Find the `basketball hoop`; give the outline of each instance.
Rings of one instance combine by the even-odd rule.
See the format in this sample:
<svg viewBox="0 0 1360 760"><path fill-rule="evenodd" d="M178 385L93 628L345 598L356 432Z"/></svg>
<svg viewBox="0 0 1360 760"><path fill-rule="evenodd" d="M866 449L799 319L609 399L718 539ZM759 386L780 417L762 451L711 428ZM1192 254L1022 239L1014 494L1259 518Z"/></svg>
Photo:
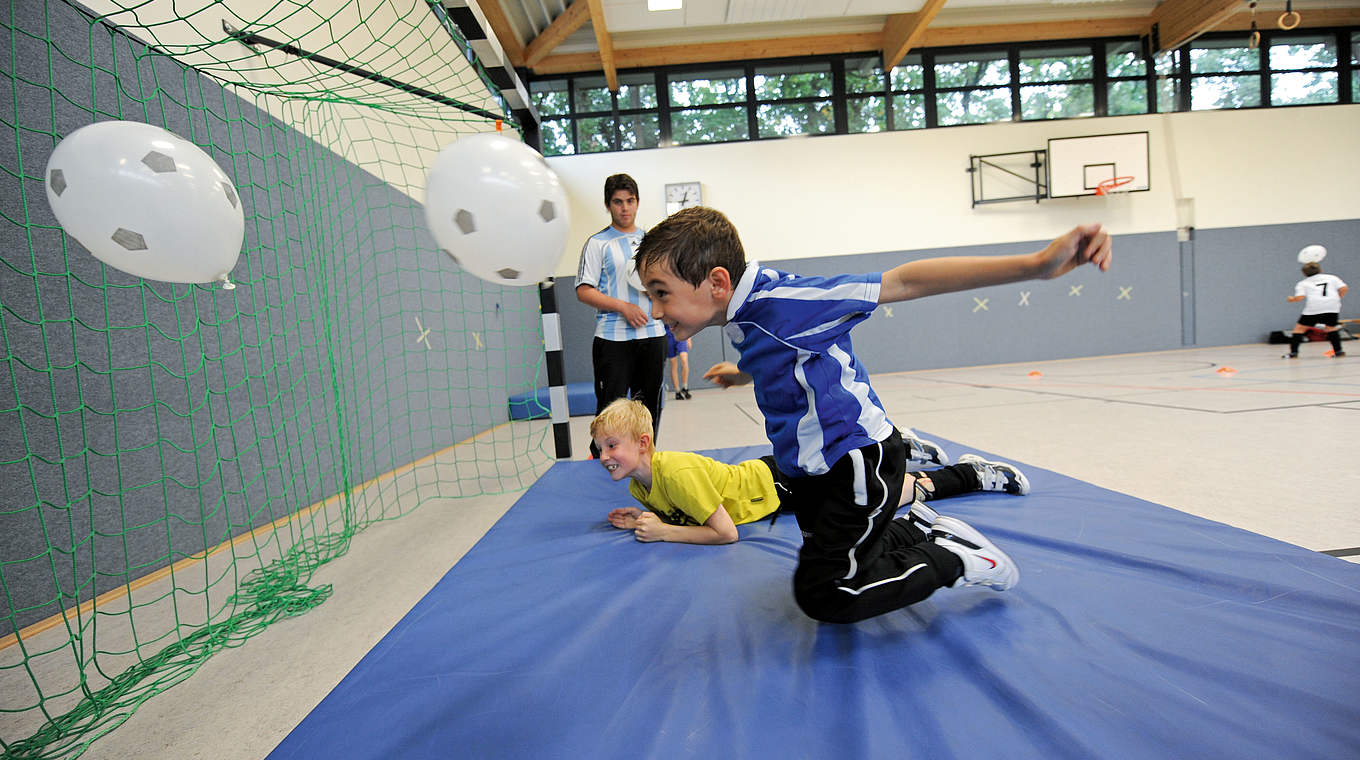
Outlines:
<svg viewBox="0 0 1360 760"><path fill-rule="evenodd" d="M1135 179L1133 176L1122 176L1104 180L1098 183L1095 193L1096 195L1103 196L1118 193L1125 193L1130 191L1127 189L1117 189L1123 186L1127 185Z"/></svg>

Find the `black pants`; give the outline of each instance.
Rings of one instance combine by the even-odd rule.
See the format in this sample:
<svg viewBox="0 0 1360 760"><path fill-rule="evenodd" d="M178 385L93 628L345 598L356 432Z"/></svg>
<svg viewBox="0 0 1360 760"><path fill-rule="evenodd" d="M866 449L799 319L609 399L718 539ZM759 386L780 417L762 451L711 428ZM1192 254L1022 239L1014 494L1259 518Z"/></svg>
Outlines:
<svg viewBox="0 0 1360 760"><path fill-rule="evenodd" d="M627 341L611 341L596 337L593 342L592 353L597 414L617 398L629 397L642 402L653 415L653 446L659 429L663 376L667 346L666 338L661 336ZM599 452L592 439L590 446L591 455L598 458Z"/></svg>
<svg viewBox="0 0 1360 760"><path fill-rule="evenodd" d="M947 550L932 543L906 519L894 519L906 472L906 446L896 431L887 440L852 451L840 459L827 474L788 479L792 492L790 497L804 540L793 579L795 601L808 616L823 622L848 623L872 617L923 600L939 588L953 583L962 573L961 561Z"/></svg>
<svg viewBox="0 0 1360 760"><path fill-rule="evenodd" d="M947 498L980 490L980 483L977 473L972 466L955 464L931 470L913 471L908 473L918 481L916 496L924 501ZM918 482L922 477L930 479L933 488L927 489Z"/></svg>

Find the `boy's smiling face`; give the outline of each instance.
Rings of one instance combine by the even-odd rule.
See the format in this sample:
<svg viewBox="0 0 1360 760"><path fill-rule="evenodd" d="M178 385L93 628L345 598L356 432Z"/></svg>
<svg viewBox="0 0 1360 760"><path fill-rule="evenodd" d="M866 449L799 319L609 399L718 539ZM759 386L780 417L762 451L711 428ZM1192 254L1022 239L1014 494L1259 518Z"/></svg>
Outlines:
<svg viewBox="0 0 1360 760"><path fill-rule="evenodd" d="M707 326L724 324L726 320L726 305L731 292L731 285L727 270L721 267L715 268L697 287L675 275L666 264L658 264L645 268L640 275L652 303L652 316L669 327L676 341L688 340Z"/></svg>
<svg viewBox="0 0 1360 760"><path fill-rule="evenodd" d="M616 482L628 477L640 478L650 484L650 440L640 440L629 434L607 432L594 437L594 442L600 450L599 461L609 474L612 480ZM650 435L643 438L649 439Z"/></svg>

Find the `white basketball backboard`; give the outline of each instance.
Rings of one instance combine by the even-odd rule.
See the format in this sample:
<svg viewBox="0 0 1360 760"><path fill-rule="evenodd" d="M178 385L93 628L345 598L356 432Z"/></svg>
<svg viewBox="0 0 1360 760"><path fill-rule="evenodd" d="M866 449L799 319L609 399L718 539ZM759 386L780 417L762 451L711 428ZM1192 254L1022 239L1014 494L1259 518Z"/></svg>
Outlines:
<svg viewBox="0 0 1360 760"><path fill-rule="evenodd" d="M1128 133L1049 139L1048 144L1049 184L1049 198L1095 195L1101 182L1130 177L1116 189L1123 192L1149 190L1149 133L1145 131Z"/></svg>

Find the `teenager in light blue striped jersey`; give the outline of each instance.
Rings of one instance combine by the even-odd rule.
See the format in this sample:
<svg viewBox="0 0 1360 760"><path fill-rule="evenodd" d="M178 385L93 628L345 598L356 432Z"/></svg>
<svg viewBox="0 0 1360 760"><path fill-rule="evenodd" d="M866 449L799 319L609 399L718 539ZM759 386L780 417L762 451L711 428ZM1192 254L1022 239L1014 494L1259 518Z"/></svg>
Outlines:
<svg viewBox="0 0 1360 760"><path fill-rule="evenodd" d="M605 180L604 199L611 218L610 226L590 237L584 245L577 274L576 295L581 302L597 310L592 352L597 414L617 398L626 397L640 400L652 414L655 435L659 429L662 387L667 345L663 324L651 317L652 305L637 276L633 256L643 238L643 230L636 225L638 190L636 182L627 174L615 174ZM593 457L598 457L599 452L592 439L590 449Z"/></svg>
<svg viewBox="0 0 1360 760"><path fill-rule="evenodd" d="M793 580L795 601L809 617L826 622L851 623L921 601L942 587L982 585L1004 591L1019 580L1014 561L968 523L913 505L913 514L894 517L906 482L907 445L873 390L867 372L855 355L848 331L882 304L1028 279L1057 277L1086 262L1108 270L1112 254L1112 238L1098 225L1078 226L1035 253L1009 256L936 258L909 262L882 273L805 278L747 261L735 228L719 211L699 206L681 211L649 230L636 254L637 268L653 303L653 313L682 341L708 326L722 326L741 359L715 365L704 376L722 386L752 382L778 468L787 477L791 493L782 501L793 509L804 538Z"/></svg>

